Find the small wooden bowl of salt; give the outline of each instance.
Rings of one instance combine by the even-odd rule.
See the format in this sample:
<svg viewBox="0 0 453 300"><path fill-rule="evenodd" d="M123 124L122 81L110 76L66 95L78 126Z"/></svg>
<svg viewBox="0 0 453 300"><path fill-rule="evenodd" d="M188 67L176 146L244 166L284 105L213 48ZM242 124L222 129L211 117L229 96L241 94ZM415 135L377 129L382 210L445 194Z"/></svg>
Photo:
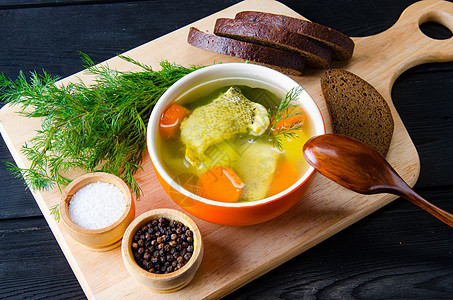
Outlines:
<svg viewBox="0 0 453 300"><path fill-rule="evenodd" d="M108 173L96 172L80 176L69 184L62 196L60 204L60 211L62 219L71 237L85 247L91 250L102 251L110 250L119 246L123 235L127 227L133 220L135 216L135 206L130 189L123 180L116 176Z"/></svg>

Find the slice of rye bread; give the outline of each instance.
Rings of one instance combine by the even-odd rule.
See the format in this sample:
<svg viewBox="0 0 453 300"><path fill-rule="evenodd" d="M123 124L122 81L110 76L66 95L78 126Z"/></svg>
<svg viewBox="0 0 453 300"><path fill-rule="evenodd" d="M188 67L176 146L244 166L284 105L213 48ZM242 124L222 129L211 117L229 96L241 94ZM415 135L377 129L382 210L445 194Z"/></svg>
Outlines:
<svg viewBox="0 0 453 300"><path fill-rule="evenodd" d="M188 36L188 43L195 47L243 59L244 60L249 60L255 63L271 67L286 74L298 76L302 74L305 65L305 61L300 55L275 49L249 43L228 38L212 35L201 31L191 26Z"/></svg>
<svg viewBox="0 0 453 300"><path fill-rule="evenodd" d="M235 18L240 19L269 24L274 26L281 27L293 32L310 37L328 45L332 50L334 60L347 60L351 58L353 53L354 47L355 46L353 40L349 37L340 32L320 24L304 20L283 15L269 13L256 11L244 11L236 14Z"/></svg>
<svg viewBox="0 0 453 300"><path fill-rule="evenodd" d="M358 76L345 70L332 69L325 72L321 78L321 87L331 117L334 133L346 135L357 139L376 149L381 155L385 157L389 149L394 129L394 123L390 109L386 101L374 87Z"/></svg>
<svg viewBox="0 0 453 300"><path fill-rule="evenodd" d="M326 46L318 41L282 28L258 22L254 22L245 20L221 18L216 21L214 29L214 34L264 46L270 47L281 50L297 53L301 55L307 60L307 64L316 68L329 68L332 58L332 51Z"/></svg>

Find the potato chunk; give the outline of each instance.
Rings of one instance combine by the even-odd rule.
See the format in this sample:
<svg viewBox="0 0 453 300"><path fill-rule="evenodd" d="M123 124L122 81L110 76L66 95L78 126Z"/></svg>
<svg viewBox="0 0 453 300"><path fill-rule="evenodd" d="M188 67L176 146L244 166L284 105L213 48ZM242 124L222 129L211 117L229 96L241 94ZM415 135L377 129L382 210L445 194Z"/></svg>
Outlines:
<svg viewBox="0 0 453 300"><path fill-rule="evenodd" d="M236 168L238 176L240 177L245 184L241 194L240 200L247 201L251 201L263 199L266 195L276 169L279 153L274 149L270 143L261 142L257 142L252 144L244 144L239 161L238 165Z"/></svg>

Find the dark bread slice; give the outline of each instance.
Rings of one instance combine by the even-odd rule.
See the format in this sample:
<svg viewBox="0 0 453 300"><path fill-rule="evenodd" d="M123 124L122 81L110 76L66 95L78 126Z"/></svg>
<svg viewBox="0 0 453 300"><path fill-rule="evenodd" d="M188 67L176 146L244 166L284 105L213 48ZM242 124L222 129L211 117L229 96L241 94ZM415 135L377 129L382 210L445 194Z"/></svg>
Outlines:
<svg viewBox="0 0 453 300"><path fill-rule="evenodd" d="M287 30L283 28L261 23L244 20L220 18L216 22L214 29L214 34L247 42L257 44L282 50L301 54L306 60L308 65L317 68L328 68L332 59L332 52L327 46L315 40Z"/></svg>
<svg viewBox="0 0 453 300"><path fill-rule="evenodd" d="M394 129L394 123L390 109L386 101L374 87L358 76L345 70L332 69L325 72L321 79L321 87L331 117L334 133L346 135L357 139L376 149L379 153L385 157L389 149Z"/></svg>
<svg viewBox="0 0 453 300"><path fill-rule="evenodd" d="M320 24L304 20L283 15L254 11L244 11L237 14L234 18L269 24L274 26L281 27L293 32L310 37L326 44L333 50L333 60L347 60L351 58L354 50L354 43L352 39L340 32Z"/></svg>
<svg viewBox="0 0 453 300"><path fill-rule="evenodd" d="M240 58L246 60L272 67L284 73L298 76L302 74L305 64L305 60L299 55L245 42L223 37L212 35L201 31L196 28L190 27L188 38L188 43L198 48L204 49L223 54Z"/></svg>

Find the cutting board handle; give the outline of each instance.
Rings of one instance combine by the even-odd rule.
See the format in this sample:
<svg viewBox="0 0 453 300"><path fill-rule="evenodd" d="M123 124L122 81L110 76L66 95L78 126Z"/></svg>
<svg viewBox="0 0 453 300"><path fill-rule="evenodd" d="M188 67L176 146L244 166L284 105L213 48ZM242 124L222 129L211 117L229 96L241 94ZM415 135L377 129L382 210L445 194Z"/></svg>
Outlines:
<svg viewBox="0 0 453 300"><path fill-rule="evenodd" d="M432 62L445 62L453 60L453 37L443 40L439 40L428 37L420 30L420 25L427 22L433 22L438 23L446 27L453 32L453 3L445 1L433 0L425 0L413 4L404 10L397 22L391 27L382 33L372 36L367 37L355 38L356 46L355 53L360 53L355 58L356 62L353 61L350 69L354 72L359 65L362 73L364 69L370 72L369 76L383 80L377 84L390 93L391 87L398 76L409 68L425 63ZM367 74L361 74L366 78Z"/></svg>

